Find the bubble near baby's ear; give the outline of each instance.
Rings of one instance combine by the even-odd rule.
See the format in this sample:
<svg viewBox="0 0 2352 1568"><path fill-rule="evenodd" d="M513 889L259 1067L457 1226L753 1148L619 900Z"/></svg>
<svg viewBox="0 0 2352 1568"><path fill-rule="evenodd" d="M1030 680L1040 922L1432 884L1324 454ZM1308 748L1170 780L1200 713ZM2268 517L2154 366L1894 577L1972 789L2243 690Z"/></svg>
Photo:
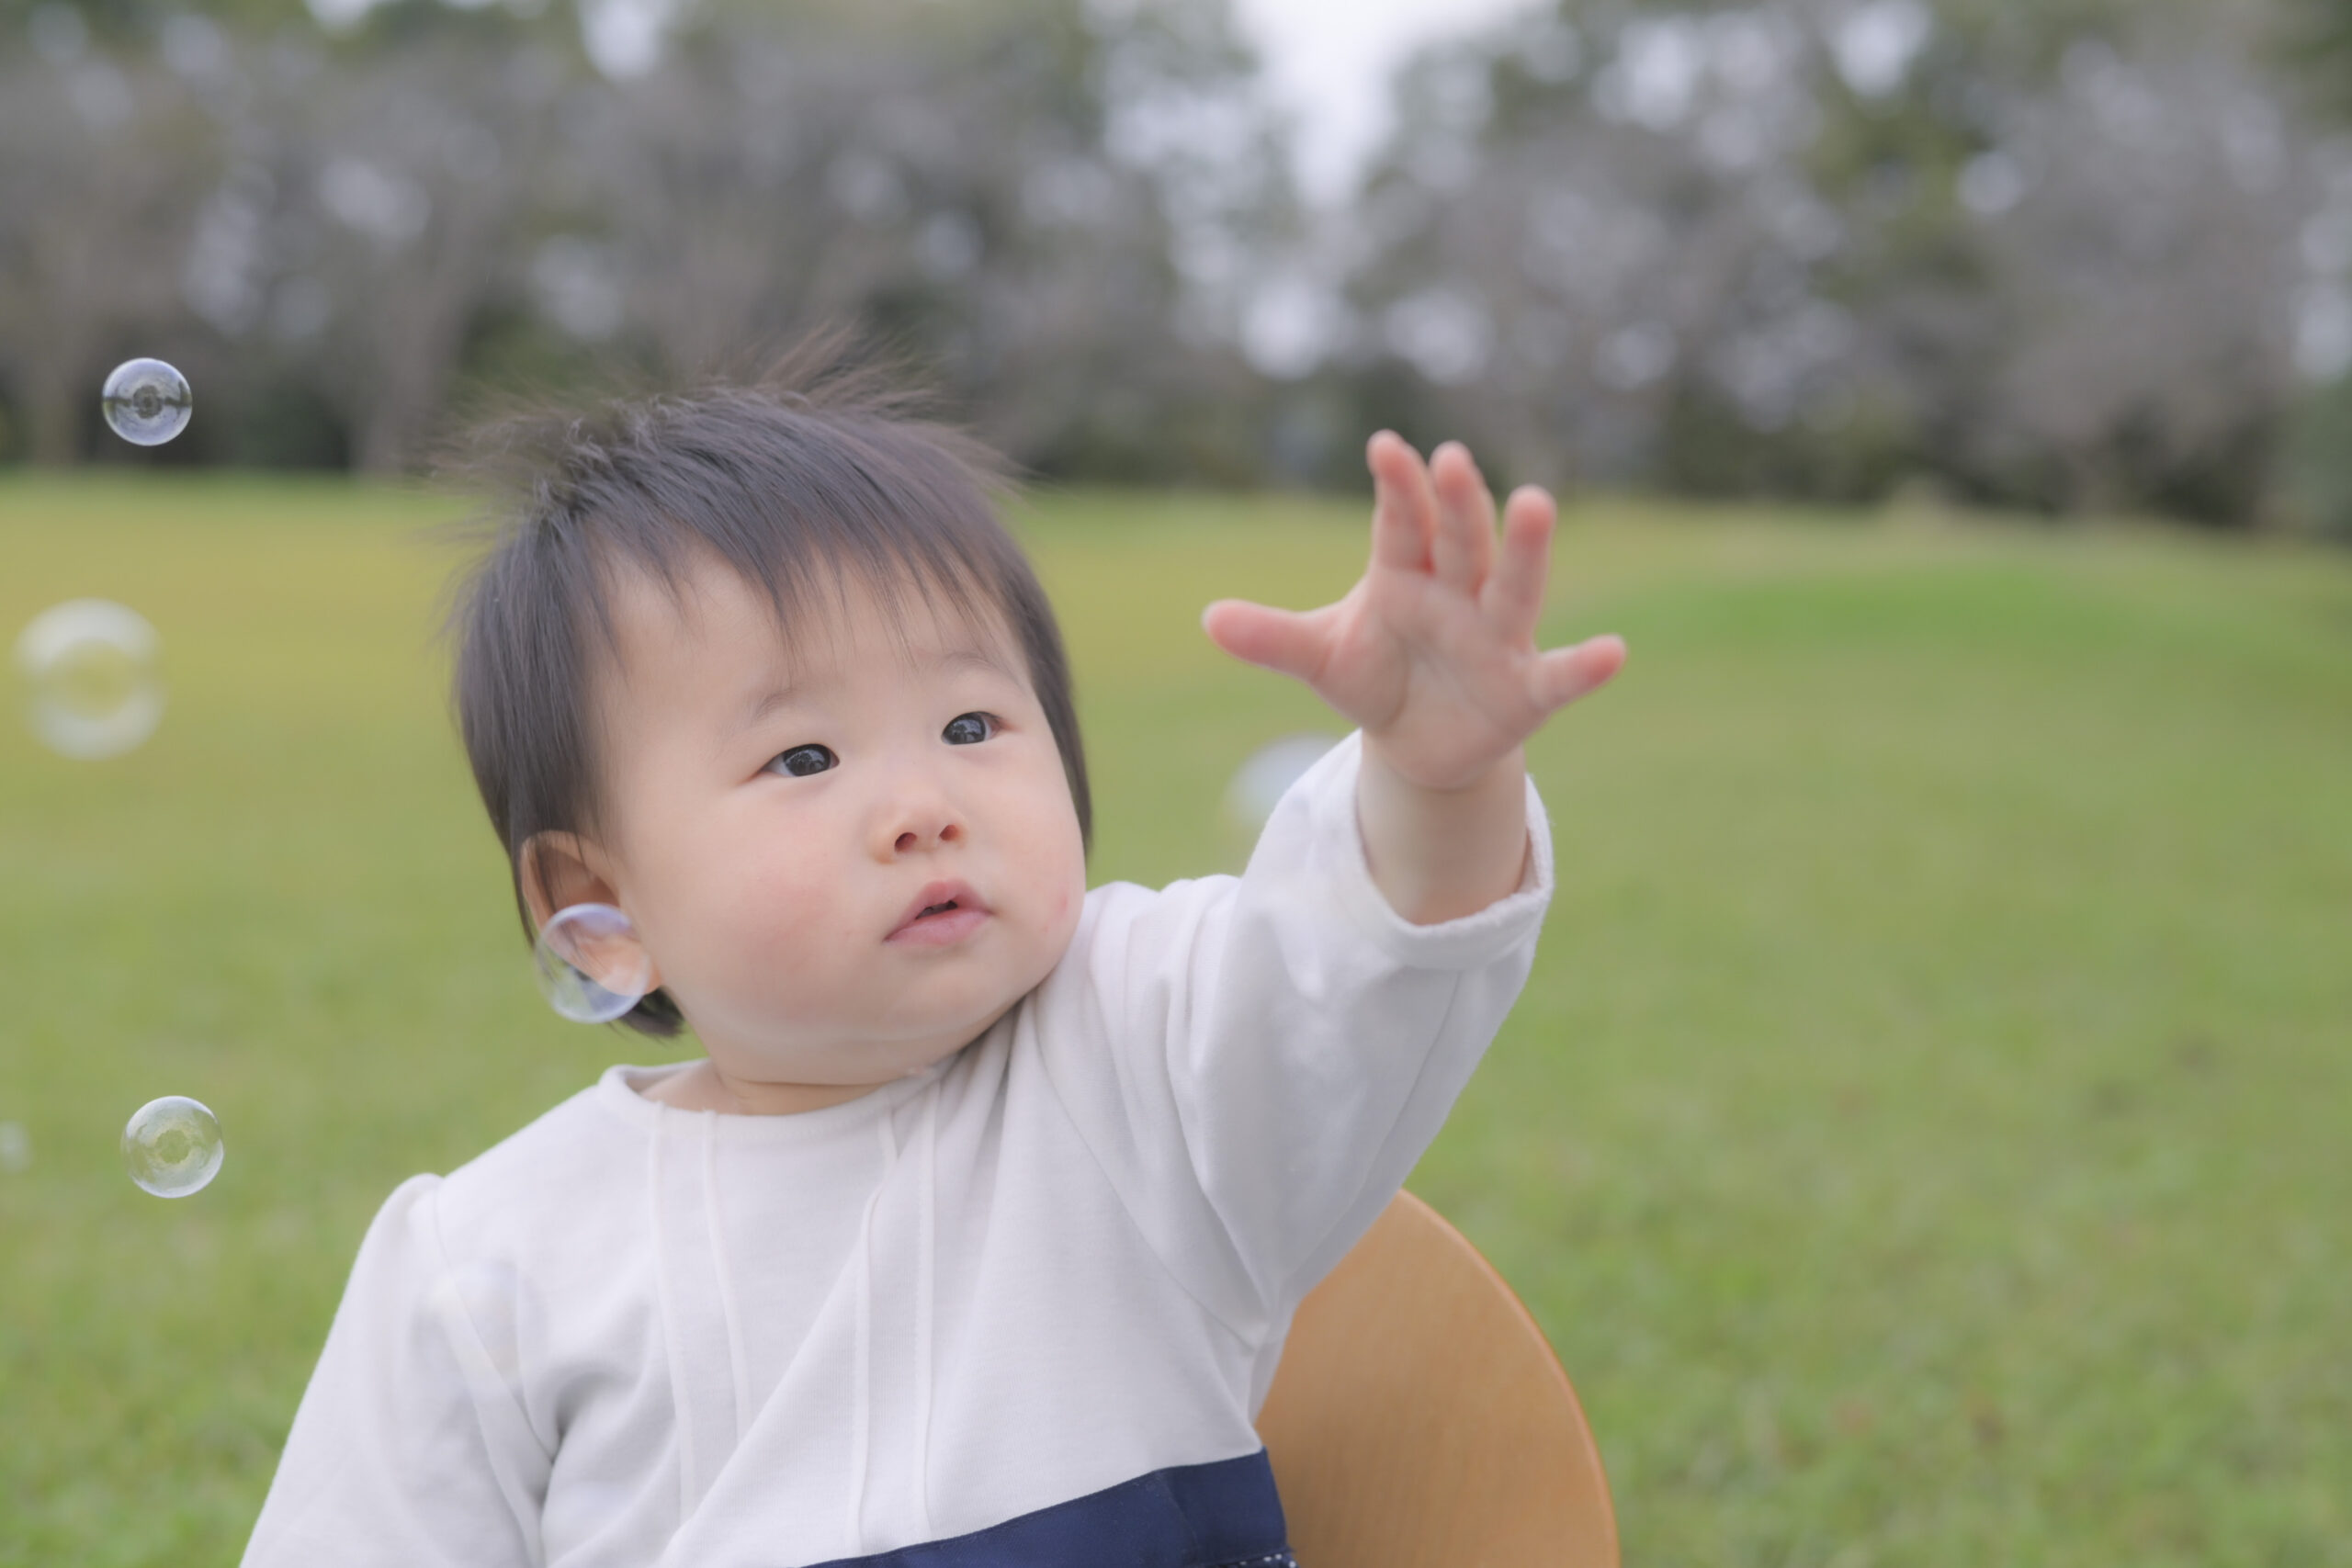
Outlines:
<svg viewBox="0 0 2352 1568"><path fill-rule="evenodd" d="M541 991L557 1014L577 1022L610 1023L628 1013L651 988L652 962L628 917L618 908L597 902L567 906L549 919L537 937L534 953L535 968Z"/></svg>

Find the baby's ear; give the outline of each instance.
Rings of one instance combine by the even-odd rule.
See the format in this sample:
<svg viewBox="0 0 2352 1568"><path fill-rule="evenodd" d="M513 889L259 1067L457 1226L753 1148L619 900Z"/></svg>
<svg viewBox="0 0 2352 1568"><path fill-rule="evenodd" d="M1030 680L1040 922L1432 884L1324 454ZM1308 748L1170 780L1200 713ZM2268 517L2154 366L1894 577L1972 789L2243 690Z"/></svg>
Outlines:
<svg viewBox="0 0 2352 1568"><path fill-rule="evenodd" d="M518 854L519 883L535 927L544 929L557 912L571 905L593 902L617 906L617 893L608 876L605 858L594 844L571 832L551 830L536 834L525 842Z"/></svg>
<svg viewBox="0 0 2352 1568"><path fill-rule="evenodd" d="M571 832L551 830L535 835L525 842L518 858L519 882L536 930L543 931L556 913L575 904L595 903L622 908L606 857L594 842ZM648 954L648 992L662 987L660 970ZM641 942L631 927L630 942Z"/></svg>

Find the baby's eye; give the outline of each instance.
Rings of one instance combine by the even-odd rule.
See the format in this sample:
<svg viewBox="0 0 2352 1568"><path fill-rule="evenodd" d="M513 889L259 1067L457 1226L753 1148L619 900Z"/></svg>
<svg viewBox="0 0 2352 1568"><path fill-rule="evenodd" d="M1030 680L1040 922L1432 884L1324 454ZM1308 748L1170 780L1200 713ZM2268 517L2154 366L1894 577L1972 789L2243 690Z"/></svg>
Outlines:
<svg viewBox="0 0 2352 1568"><path fill-rule="evenodd" d="M943 737L949 744L959 745L975 744L991 738L996 731L998 722L990 716L980 713L967 713L950 721L943 731Z"/></svg>
<svg viewBox="0 0 2352 1568"><path fill-rule="evenodd" d="M839 759L828 748L818 744L805 744L788 750L779 754L769 765L770 770L792 776L808 776L826 771L836 765Z"/></svg>

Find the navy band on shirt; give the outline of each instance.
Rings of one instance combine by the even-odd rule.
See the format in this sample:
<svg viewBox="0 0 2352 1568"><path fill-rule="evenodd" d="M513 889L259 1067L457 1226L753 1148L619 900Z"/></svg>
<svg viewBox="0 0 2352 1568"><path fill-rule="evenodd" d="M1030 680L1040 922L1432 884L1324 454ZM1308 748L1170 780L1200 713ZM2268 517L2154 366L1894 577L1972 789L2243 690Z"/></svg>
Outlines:
<svg viewBox="0 0 2352 1568"><path fill-rule="evenodd" d="M1286 1546L1286 1529L1269 1457L1263 1449L1253 1454L1204 1464L1168 1468L967 1534L859 1558L833 1560L812 1568L1296 1568Z"/></svg>

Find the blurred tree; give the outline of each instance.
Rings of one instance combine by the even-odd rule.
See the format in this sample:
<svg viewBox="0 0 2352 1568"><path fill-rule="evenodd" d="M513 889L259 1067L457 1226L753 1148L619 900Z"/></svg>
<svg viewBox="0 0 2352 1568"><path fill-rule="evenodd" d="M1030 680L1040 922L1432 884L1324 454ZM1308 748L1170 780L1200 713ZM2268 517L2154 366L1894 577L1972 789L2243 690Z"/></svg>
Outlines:
<svg viewBox="0 0 2352 1568"><path fill-rule="evenodd" d="M308 289L328 303L312 357L313 378L352 429L356 466L379 472L404 468L424 449L446 407L478 318L514 282L514 245L527 228L562 69L532 42L461 46L447 39L420 37L388 51L361 73L322 73L303 99L300 135L278 150L305 185L306 209L278 298L300 301ZM287 335L300 335L308 322L280 321Z"/></svg>
<svg viewBox="0 0 2352 1568"><path fill-rule="evenodd" d="M447 27L382 28L340 44L321 37L304 8L250 0L211 15L114 0L75 7L51 0L10 16L27 47L0 48L0 379L29 430L32 456L70 462L85 451L96 388L109 362L133 352L168 355L196 379L201 413L187 435L146 460L233 459L285 448L276 433L252 430L254 410L321 407L340 428L304 443L309 454L352 453L369 468L394 468L412 449L446 394L468 317L496 282L499 231L516 208L514 162L499 147L528 130L524 52L549 53L517 24L451 14Z"/></svg>
<svg viewBox="0 0 2352 1568"><path fill-rule="evenodd" d="M2280 33L2281 55L2291 70L2306 78L2321 99L2341 116L2352 116L2352 0L2290 0Z"/></svg>
<svg viewBox="0 0 2352 1568"><path fill-rule="evenodd" d="M0 37L21 39L36 29L35 17L69 13L83 26L91 40L104 47L148 39L175 16L197 15L225 31L250 32L292 25L307 28L312 18L302 0L216 0L195 9L168 0L0 0Z"/></svg>
<svg viewBox="0 0 2352 1568"><path fill-rule="evenodd" d="M244 457L285 451L285 411L334 427L291 444L383 470L414 463L459 389L483 380L617 367L674 378L747 361L821 321L858 321L930 365L995 439L1051 472L1255 475L1266 437L1251 411L1261 388L1232 347L1236 289L1256 244L1291 221L1286 164L1223 0L1002 0L950 8L910 1L776 8L718 0L693 9L601 0L530 11L407 0L306 7L248 0L220 21L130 0L49 5L9 14L34 48L0 53L10 134L0 147L0 378L52 459L74 455L74 423L114 340L175 341L202 381L206 437L175 456Z"/></svg>
<svg viewBox="0 0 2352 1568"><path fill-rule="evenodd" d="M2319 162L2261 68L2263 13L2245 6L2147 6L2126 12L1995 6L1944 20L1892 109L1844 117L1850 145L1825 142L1824 153L1844 161L1831 189L1861 195L1891 166L1910 170L1917 189L1838 264L1860 321L1898 333L1894 380L1919 389L1914 443L1922 468L1982 499L2058 510L2149 509L2227 525L2256 521L2271 486L2278 439L2302 389L2294 355L2300 231L2321 187ZM1914 150L1873 147L1872 118L1918 124ZM1970 329L1939 341L1917 327L1927 315Z"/></svg>
<svg viewBox="0 0 2352 1568"><path fill-rule="evenodd" d="M2312 275L2303 293L2301 341L2307 373L2320 385L2298 410L2290 437L2286 505L2290 519L2352 544L2352 167L2338 167L2325 203L2305 229L2304 248ZM2342 129L2352 122L2352 0L2293 0L2279 38L2285 72L2323 116Z"/></svg>
<svg viewBox="0 0 2352 1568"><path fill-rule="evenodd" d="M1410 368L1409 397L1504 451L1530 476L1648 479L1691 490L1869 496L1915 474L1989 502L2060 508L2151 506L2228 523L2258 513L2278 434L2300 390L2294 346L2299 233L2320 185L2317 159L2260 69L2262 13L2244 6L1763 0L1712 6L1571 5L1419 60L1405 81L1400 128L1364 204L1371 254L1352 284L1372 354Z"/></svg>
<svg viewBox="0 0 2352 1568"><path fill-rule="evenodd" d="M1049 470L1165 474L1169 418L1209 414L1236 389L1233 355L1210 333L1183 330L1216 280L1185 276L1186 246L1231 245L1251 222L1278 223L1287 194L1279 145L1244 120L1213 200L1202 197L1188 141L1170 145L1134 131L1139 114L1177 112L1243 77L1247 57L1225 50L1223 5L1177 0L1113 11L1068 0L1021 0L941 16L930 7L886 27L869 7L844 24L781 26L764 12L717 10L683 33L666 62L639 80L582 96L564 141L533 273L553 314L590 335L633 343L672 376L761 351L820 321L860 320L930 363L997 441Z"/></svg>
<svg viewBox="0 0 2352 1568"><path fill-rule="evenodd" d="M94 49L77 17L57 12L37 50L0 52L0 372L13 388L29 456L46 464L74 461L93 434L96 389L108 366L130 354L135 330L177 313L176 240L191 227L200 186L215 161L209 128L195 87L155 62L119 65Z"/></svg>

